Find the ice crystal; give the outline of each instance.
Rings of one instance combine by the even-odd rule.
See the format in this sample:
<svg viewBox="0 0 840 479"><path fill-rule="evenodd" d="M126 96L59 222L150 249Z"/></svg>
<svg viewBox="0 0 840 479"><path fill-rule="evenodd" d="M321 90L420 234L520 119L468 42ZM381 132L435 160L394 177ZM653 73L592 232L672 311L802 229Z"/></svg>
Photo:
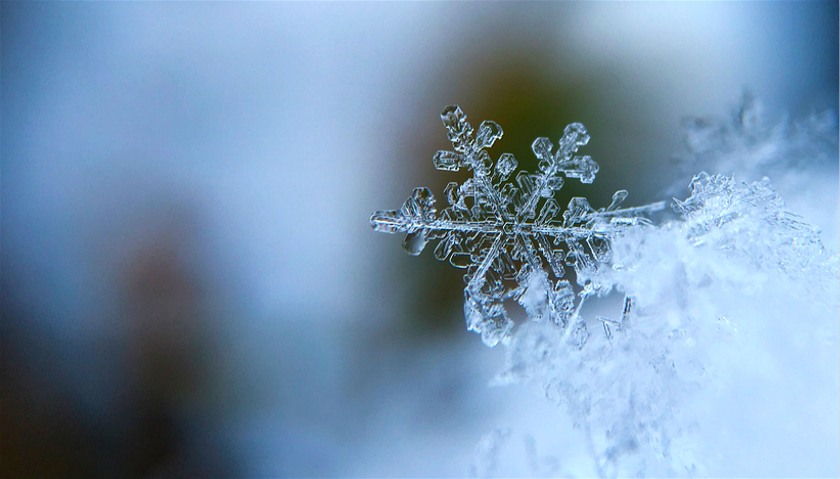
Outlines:
<svg viewBox="0 0 840 479"><path fill-rule="evenodd" d="M583 434L598 476L692 476L715 475L715 457L725 457L727 446L713 443L721 439L706 408L720 399L721 385L753 380L752 387L762 388L768 362L792 363L808 356L814 374L830 386L813 391L827 404L837 403L836 358L838 339L838 257L823 246L819 230L788 210L768 178L746 183L729 176L701 173L692 178L689 197L671 204L679 217L667 223L648 228L628 228L611 240L611 268L600 268L589 280L625 293L627 299L620 319L597 317L587 322L605 329L582 349L569 348L562 331L531 323L519 329L508 346L506 368L496 377L497 384L533 383L552 401L564 407ZM793 378L779 374L779 389L772 392L779 399ZM774 140L784 151L792 151L786 136ZM814 132L799 130L792 141L798 144L802 136L814 136ZM731 132L729 144L741 144L747 141ZM830 143L818 156L837 155ZM710 165L723 164L708 150ZM836 418L836 406L825 414ZM729 156L730 151L724 147L717 152ZM706 416L706 425L697 419Z"/></svg>
<svg viewBox="0 0 840 479"><path fill-rule="evenodd" d="M444 192L448 206L438 214L432 192L427 188L416 188L399 210L376 211L369 220L374 230L390 233L405 232L404 248L409 254L418 255L428 242L437 241L434 253L438 259L467 270L464 308L468 329L480 333L485 344L492 346L509 337L514 325L503 304L506 299L517 300L533 321L548 321L565 328L568 341L582 348L589 334L579 314L581 306L588 296L606 294L609 289L589 279L610 259L610 243L626 228L646 222L644 215L664 208L662 202L635 208L619 208L629 193L623 189L615 193L609 206L595 210L586 198L574 197L563 211L554 197L568 179L577 179L583 183L592 183L599 168L590 156L576 154L591 138L581 123L568 124L556 146L545 136L535 140L531 147L539 161L537 174L521 170L509 181L519 164L511 153L503 153L494 163L487 151L504 133L496 122L484 121L475 131L459 106L445 107L441 115L454 151L437 151L432 160L438 170L455 171L466 167L474 176L461 184L450 182ZM576 293L570 281L565 279L567 266L572 268L582 291Z"/></svg>
<svg viewBox="0 0 840 479"><path fill-rule="evenodd" d="M681 214L688 238L696 245L710 244L719 249L730 252L749 261L755 269L776 268L795 279L812 281L836 270L837 258L830 256L821 242L819 229L803 221L801 217L786 210L783 201L776 193L767 177L752 183L739 183L733 178L721 175L712 176L704 172L695 176L690 185L691 196L684 201L675 200L674 209Z"/></svg>
<svg viewBox="0 0 840 479"><path fill-rule="evenodd" d="M467 270L465 294L466 324L492 346L505 339L507 361L495 384L534 383L549 400L565 408L580 431L598 476L687 476L720 475L720 458L742 453L752 437L730 437L730 415L716 421L714 412L739 402L739 391L752 388L766 392L792 412L802 398L785 393L800 376L798 367L767 373L771 365L807 364L815 381L831 387L811 389L819 408L791 413L806 418L837 417L836 355L840 334L836 320L840 306L838 256L824 247L818 229L790 211L762 172L770 172L801 199L806 188L836 199L836 181L830 189L815 189L815 179L828 177L837 156L836 115L826 114L793 126L773 127L750 98L730 123L704 120L687 123L691 167L727 175L700 173L691 180L689 198L672 202L677 218L654 226L645 216L664 207L664 202L637 208L619 208L628 192L618 191L609 207L594 210L585 198L573 198L562 212L554 196L569 177L590 183L599 169L592 159L576 152L590 140L582 124L570 124L556 147L541 137L531 146L540 162L538 174L519 171L512 155L503 153L494 164L486 150L503 134L497 123L484 122L475 133L458 107L447 107L442 116L455 150L436 153L433 164L440 170L470 169L474 176L462 184L450 183L445 190L448 206L438 215L430 190L418 187L400 210L375 212L370 223L378 231L407 233L404 245L409 254L419 254L427 242L437 241L435 256ZM612 291L624 294L623 310L580 315L581 305L588 298ZM494 432L480 446L492 460L480 459L474 473L492 473L504 441ZM531 320L513 332L503 301L516 299ZM760 403L745 403L743 413L756 409L763 418L776 412ZM819 429L820 439L837 442L835 430ZM776 432L787 432L786 425L776 425Z"/></svg>
<svg viewBox="0 0 840 479"><path fill-rule="evenodd" d="M690 198L673 203L681 218L658 227L630 229L613 241L612 268L600 269L592 280L621 290L627 297L623 314L615 319L596 317L588 323L601 324L605 331L580 350L567 345L563 332L537 324L526 325L515 334L508 348L506 367L495 380L497 384L533 383L552 401L566 409L583 435L599 476L693 476L709 474L707 461L697 455L694 443L699 425L687 411L711 396L703 395L713 381L720 381L728 370L752 367L730 363L738 347L768 331L809 346L814 356L835 354L838 339L835 321L837 312L837 257L827 254L816 230L787 211L768 180L741 184L730 177L699 174L693 179ZM804 317L798 323L788 320L793 315Z"/></svg>

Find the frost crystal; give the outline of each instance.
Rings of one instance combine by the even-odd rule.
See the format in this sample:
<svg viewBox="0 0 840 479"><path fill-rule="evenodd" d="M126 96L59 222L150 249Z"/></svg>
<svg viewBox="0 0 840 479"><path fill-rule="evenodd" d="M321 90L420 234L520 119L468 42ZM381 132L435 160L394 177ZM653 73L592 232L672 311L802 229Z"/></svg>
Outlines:
<svg viewBox="0 0 840 479"><path fill-rule="evenodd" d="M734 253L751 261L756 268L776 267L784 273L797 279L814 279L836 267L836 258L829 256L820 239L818 229L802 221L800 217L785 210L784 203L774 190L768 178L750 184L737 182L732 178L720 175L711 176L704 172L694 177L691 183L691 196L684 201L675 200L674 209L683 215L683 222L689 238L696 245L712 244L715 248Z"/></svg>
<svg viewBox="0 0 840 479"><path fill-rule="evenodd" d="M723 476L715 457L734 459L742 450L730 451L733 444L723 444L716 431L729 426L733 419L706 412L708 405L720 400L720 391L730 388L737 391L743 381L754 381L751 387L768 387L758 379L768 363L753 358L765 356L780 364L811 364L811 372L830 385L809 390L830 404L837 404L836 361L838 338L838 256L824 247L819 230L789 211L767 178L750 182L737 181L734 177L701 173L691 180L689 198L672 203L679 217L664 224L643 228L627 228L611 241L611 268L600 268L589 280L625 293L625 309L619 320L597 316L587 323L603 327L605 334L592 337L583 350L569 347L564 333L540 324L527 324L518 330L508 345L506 367L496 379L497 384L535 383L550 400L564 407L583 434L598 476ZM706 150L704 164L747 174L757 169L750 151L766 150L767 140L749 144L748 128L726 133L727 144ZM778 152L815 151L814 158L836 158L836 143L821 142L823 123L772 138ZM794 367L792 377L779 373L779 390L768 390L778 398L802 373ZM800 174L796 168L774 167L784 183ZM775 159L761 163L768 168L779 161ZM836 405L826 414L836 416Z"/></svg>
<svg viewBox="0 0 840 479"><path fill-rule="evenodd" d="M430 190L418 187L400 210L375 212L370 223L378 231L407 233L404 245L409 254L419 254L428 241L436 241L435 257L467 270L465 294L466 324L492 346L503 340L507 347L505 367L493 381L497 384L527 383L536 385L547 398L566 409L580 431L598 477L722 476L723 458L733 463L753 436L730 439L732 418L727 408L741 400L739 391L755 389L789 405L780 409L746 402L742 411L768 417L778 411L807 418L838 417L837 349L840 331L836 318L840 307L838 255L824 247L819 230L788 210L765 174L774 174L774 185L797 200L836 198L837 114L814 116L810 122L773 126L763 118L756 102L749 98L731 121L696 120L686 126L691 153L687 166L725 175L700 173L691 180L689 197L671 204L679 217L655 226L644 216L665 206L662 202L638 208L618 208L628 193L617 191L610 206L595 210L585 198L573 198L562 212L554 197L569 177L592 183L599 166L576 152L590 140L582 124L570 124L556 146L542 137L531 146L539 161L537 174L518 171L515 157L503 153L494 164L486 150L503 134L497 123L483 122L476 133L458 107L447 107L441 115L455 149L434 155L436 168L451 171L468 168L474 176L462 184L450 183L444 191L449 206L438 215ZM492 474L506 436L494 431L483 440L473 474ZM615 290L625 295L623 310L604 316L579 314L587 297L604 295ZM804 385L800 365L805 363L815 386L807 394L819 407L794 411L802 398L788 395L790 384ZM503 303L514 298L532 320L513 331ZM835 428L808 428L808 437L819 429L821 440L836 441ZM768 423L768 435L789 429L787 420ZM568 266L578 286L565 279Z"/></svg>
<svg viewBox="0 0 840 479"><path fill-rule="evenodd" d="M592 280L601 266L611 259L611 242L627 228L646 223L643 215L665 208L662 202L635 208L618 208L629 194L624 190L616 192L609 207L594 210L586 198L573 198L563 212L554 197L569 178L592 184L599 167L590 156L575 155L579 148L587 144L590 138L584 126L578 122L568 125L556 146L547 138L536 138L531 147L539 161L536 175L521 169L510 182L518 163L512 154L503 153L494 164L487 150L503 135L502 127L491 121L483 121L477 131L466 121L466 116L458 106L447 106L441 115L454 151L438 151L432 159L438 170L455 171L464 168L471 170L474 176L461 184L450 182L444 192L449 206L437 213L434 196L428 188L416 188L400 209L375 212L369 221L375 230L388 233L405 232L404 248L409 254L418 255L429 241L438 241L434 253L438 260L447 260L455 267L467 269L464 308L468 329L480 333L485 344L492 346L509 337L513 325L503 304L506 299L514 299L522 305L532 321L548 321L565 328L567 341L581 348L590 335L579 315L580 307L588 296L606 294L611 287ZM577 283L584 288L576 295L571 283L565 279L567 266L573 268Z"/></svg>

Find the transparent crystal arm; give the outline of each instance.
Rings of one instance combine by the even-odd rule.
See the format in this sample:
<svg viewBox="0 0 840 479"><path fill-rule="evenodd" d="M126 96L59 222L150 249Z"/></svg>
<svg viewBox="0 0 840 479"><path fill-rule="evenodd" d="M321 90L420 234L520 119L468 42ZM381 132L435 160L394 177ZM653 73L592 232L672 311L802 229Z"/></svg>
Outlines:
<svg viewBox="0 0 840 479"><path fill-rule="evenodd" d="M499 234L496 238L479 267L470 279L467 288L478 296L482 287L485 283L485 277L491 266L498 256L500 251L504 236Z"/></svg>
<svg viewBox="0 0 840 479"><path fill-rule="evenodd" d="M399 211L377 211L371 217L370 222L372 227L377 231L389 233L408 232L424 229L437 232L457 231L462 232L478 232L488 234L513 234L530 237L539 234L562 238L570 237L585 238L592 237L607 238L608 235L582 227L563 227L560 223L556 222L540 225L529 223L500 223L489 221L479 222L466 220L462 221L457 221L438 219L430 221L402 216ZM619 216L614 212L610 212L610 216Z"/></svg>
<svg viewBox="0 0 840 479"><path fill-rule="evenodd" d="M491 121L482 122L476 136L473 135L474 130L466 120L466 116L458 105L449 105L441 112L441 119L449 134L455 153L447 152L439 152L438 155L450 156L454 154L456 164L467 164L472 170L474 176L473 180L480 194L487 198L491 212L499 221L503 220L504 213L501 209L502 199L500 192L493 186L490 175L491 171L491 159L484 149L490 146L504 134L499 125ZM457 165L453 170L458 170Z"/></svg>
<svg viewBox="0 0 840 479"><path fill-rule="evenodd" d="M522 235L517 235L516 239L525 262L531 270L531 274L543 275L547 287L548 283L548 279L540 261L538 254L534 249L534 247L529 238ZM562 324L562 319L555 317L554 313L557 309L557 305L554 304L554 296L548 289L545 296L548 308L549 319L558 324Z"/></svg>
<svg viewBox="0 0 840 479"><path fill-rule="evenodd" d="M607 211L599 213L599 216L604 217L635 216L642 216L654 212L660 211L666 208L666 201L659 201L659 202L637 207L618 209L611 211Z"/></svg>
<svg viewBox="0 0 840 479"><path fill-rule="evenodd" d="M413 218L408 218L399 214L399 211L377 211L371 216L370 223L373 228L377 231L389 233L408 232L424 229L437 232L456 231L465 232L500 233L502 230L497 223L491 222L459 221L454 221L439 219L429 221Z"/></svg>
<svg viewBox="0 0 840 479"><path fill-rule="evenodd" d="M540 161L538 167L541 172L536 179L534 188L529 194L523 205L518 211L516 217L520 221L533 215L540 197L552 197L553 193L561 188L564 182L559 173L563 173L568 178L578 178L584 183L591 183L594 179L599 167L589 156L573 157L579 147L587 145L590 138L584 126L579 123L574 123L567 126L558 144L556 153L551 153L554 146L548 138L537 138L532 145L532 151Z"/></svg>
<svg viewBox="0 0 840 479"><path fill-rule="evenodd" d="M492 208L492 212L496 218L500 221L504 219L505 215L503 211L501 211L500 206L502 202L501 194L499 192L492 184L489 177L483 172L476 172L474 179L483 195L487 197Z"/></svg>

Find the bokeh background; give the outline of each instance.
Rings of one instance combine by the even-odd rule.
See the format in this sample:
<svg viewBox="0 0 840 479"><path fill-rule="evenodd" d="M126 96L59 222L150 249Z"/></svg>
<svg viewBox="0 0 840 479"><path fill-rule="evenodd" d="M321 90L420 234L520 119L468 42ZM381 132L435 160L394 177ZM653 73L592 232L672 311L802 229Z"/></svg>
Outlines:
<svg viewBox="0 0 840 479"><path fill-rule="evenodd" d="M1 2L0 11L1 68L2 322L0 326L0 475L7 477L118 477L457 476L486 474L479 440L513 425L530 432L522 446L530 464L524 475L550 474L586 463L585 452L563 413L529 391L486 386L503 361L503 349L490 349L464 327L461 273L425 254L413 259L402 251L400 238L372 232L368 220L373 210L398 208L414 186L428 186L440 199L445 183L464 178L433 170L431 156L449 145L438 115L445 105L459 103L474 124L492 118L507 132L491 151L514 153L524 169L535 169L529 147L535 136L559 137L566 123L581 121L594 138L586 150L602 167L594 185L568 185L562 193L606 205L615 189L629 189L628 205L664 199L675 182L686 180L673 161L684 149L681 121L688 116L729 116L747 90L778 116L803 117L838 105L838 2L568 3L97 3ZM837 251L837 191L813 212L800 212L823 229L827 245Z"/></svg>

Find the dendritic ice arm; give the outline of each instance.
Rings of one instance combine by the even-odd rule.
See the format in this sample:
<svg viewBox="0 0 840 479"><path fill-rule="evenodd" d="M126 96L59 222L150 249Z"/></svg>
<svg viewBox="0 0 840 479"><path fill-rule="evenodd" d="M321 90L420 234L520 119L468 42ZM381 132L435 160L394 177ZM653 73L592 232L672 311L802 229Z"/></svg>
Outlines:
<svg viewBox="0 0 840 479"><path fill-rule="evenodd" d="M504 153L494 163L486 150L504 134L502 128L493 121L483 121L476 132L466 120L466 116L458 106L447 106L441 115L454 151L438 151L432 159L438 170L455 171L466 167L474 176L461 184L450 182L443 192L449 205L438 214L432 192L427 188L416 188L400 209L375 212L369 221L375 230L390 233L405 232L404 248L409 254L418 255L429 241L438 241L434 253L437 259L449 261L453 266L466 269L465 312L468 329L480 333L485 344L492 346L509 336L513 325L503 304L505 299L514 299L522 305L532 321L548 320L569 330L578 346L582 347L586 337L585 325L578 315L582 302L590 295L606 293L610 288L587 281L599 267L610 261L610 241L625 228L646 223L645 215L664 208L664 202L633 208L619 208L629 193L619 190L608 207L595 210L585 198L573 198L563 212L554 197L569 177L591 184L599 168L590 156L575 155L579 148L586 145L590 138L584 126L578 122L568 125L556 146L547 138L537 138L531 147L539 161L536 175L521 170L509 181L518 164L512 153ZM577 296L566 276L566 267L573 267L577 283L585 286Z"/></svg>

